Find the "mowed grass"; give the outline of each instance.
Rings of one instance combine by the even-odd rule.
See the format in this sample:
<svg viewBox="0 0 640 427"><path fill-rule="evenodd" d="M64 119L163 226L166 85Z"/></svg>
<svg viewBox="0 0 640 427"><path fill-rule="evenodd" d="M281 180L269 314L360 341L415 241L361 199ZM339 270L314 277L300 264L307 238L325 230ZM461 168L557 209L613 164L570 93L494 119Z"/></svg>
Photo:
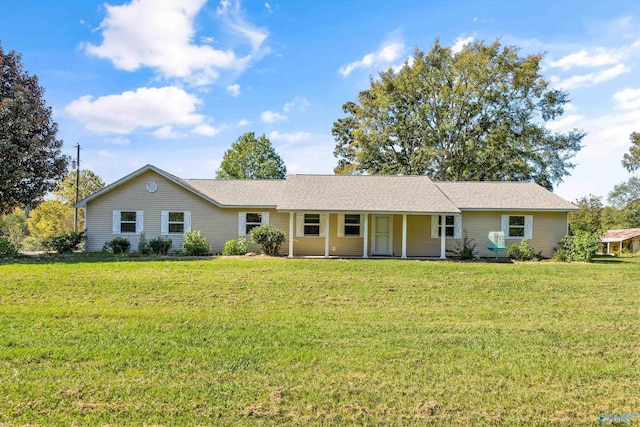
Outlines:
<svg viewBox="0 0 640 427"><path fill-rule="evenodd" d="M618 414L640 412L640 262L622 258L593 264L523 263L512 264L371 260L290 260L259 257L193 260L81 259L59 260L21 260L0 265L0 424L83 425L354 425L495 425L596 425L602 411Z"/></svg>

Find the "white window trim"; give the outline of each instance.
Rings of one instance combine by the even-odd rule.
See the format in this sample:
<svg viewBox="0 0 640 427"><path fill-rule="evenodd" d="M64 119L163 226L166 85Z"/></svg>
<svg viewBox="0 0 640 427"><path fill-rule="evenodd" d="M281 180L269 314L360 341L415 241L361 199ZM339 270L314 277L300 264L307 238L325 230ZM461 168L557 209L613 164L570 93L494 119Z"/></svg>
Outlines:
<svg viewBox="0 0 640 427"><path fill-rule="evenodd" d="M459 214L447 215L443 215L446 217L452 216L454 219L454 226L453 224L454 232L454 236L445 236L445 239L458 239L462 238L462 216L463 215ZM431 238L440 239L439 230L440 226L439 221L440 215L431 215Z"/></svg>
<svg viewBox="0 0 640 427"><path fill-rule="evenodd" d="M338 214L337 223L338 223L337 228L337 237L354 238L362 238L364 225L363 226L364 219L364 215L359 214L360 219L358 224L346 224L345 219L345 214ZM347 235L345 232L345 228L347 225L352 226L359 226L359 235ZM347 214L350 215L359 215L357 214Z"/></svg>
<svg viewBox="0 0 640 427"><path fill-rule="evenodd" d="M260 225L264 225L269 223L269 212L262 212L252 211L250 212L244 211L238 213L238 236L243 237L247 236L246 228L247 224L247 214L257 214L261 215L261 220ZM256 223L249 223L252 224L258 224Z"/></svg>
<svg viewBox="0 0 640 427"><path fill-rule="evenodd" d="M501 215L501 231L505 234L505 239L516 240L529 240L533 238L533 216L531 215L513 214ZM512 216L524 217L524 236L509 236L509 217Z"/></svg>
<svg viewBox="0 0 640 427"><path fill-rule="evenodd" d="M112 234L117 235L123 234L128 235L139 235L144 231L143 227L144 223L144 211L140 210L126 209L119 210L112 210ZM136 212L136 232L121 232L121 212Z"/></svg>
<svg viewBox="0 0 640 427"><path fill-rule="evenodd" d="M170 210L162 210L161 213L161 235L183 235L190 231L191 227L191 211ZM178 232L169 232L169 225L170 223L169 218L169 213L184 213L184 228L182 233ZM180 223L178 222L171 222L174 223Z"/></svg>

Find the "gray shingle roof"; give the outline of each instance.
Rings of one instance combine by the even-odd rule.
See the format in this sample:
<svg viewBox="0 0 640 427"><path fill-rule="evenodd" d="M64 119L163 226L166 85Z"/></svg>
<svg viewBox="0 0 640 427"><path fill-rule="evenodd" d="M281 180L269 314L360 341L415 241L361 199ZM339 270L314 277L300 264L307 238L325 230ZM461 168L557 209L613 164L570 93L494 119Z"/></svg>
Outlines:
<svg viewBox="0 0 640 427"><path fill-rule="evenodd" d="M223 206L276 207L279 202L282 198L285 187L285 180L225 180L203 179L182 179L181 181L201 193L214 200Z"/></svg>
<svg viewBox="0 0 640 427"><path fill-rule="evenodd" d="M290 211L294 210L305 211L401 212L430 213L455 213L459 212L455 205L446 197L442 193L427 176L359 176L337 175L291 175L287 177L286 190L281 201L278 205L278 209Z"/></svg>
<svg viewBox="0 0 640 427"><path fill-rule="evenodd" d="M435 183L452 202L456 206L462 210L468 209L489 210L543 210L568 211L579 210L576 206L535 183L529 182L437 182Z"/></svg>
<svg viewBox="0 0 640 427"><path fill-rule="evenodd" d="M576 206L534 183L500 182L433 182L426 176L354 176L332 175L291 175L285 180L238 180L182 179L151 165L146 165L77 203L76 207L84 207L87 202L105 194L147 171L152 170L181 186L222 207L271 207L286 211L320 211L424 213L457 213L461 210L517 210L572 211L579 210Z"/></svg>

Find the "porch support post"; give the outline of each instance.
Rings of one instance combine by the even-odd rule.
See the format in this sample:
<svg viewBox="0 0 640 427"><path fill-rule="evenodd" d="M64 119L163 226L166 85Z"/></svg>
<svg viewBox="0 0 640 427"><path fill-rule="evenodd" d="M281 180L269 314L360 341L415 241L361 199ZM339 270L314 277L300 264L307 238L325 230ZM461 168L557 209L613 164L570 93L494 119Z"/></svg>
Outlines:
<svg viewBox="0 0 640 427"><path fill-rule="evenodd" d="M329 257L329 237L330 233L329 230L330 214L326 214L325 225L325 250L324 257L327 258Z"/></svg>
<svg viewBox="0 0 640 427"><path fill-rule="evenodd" d="M289 234L288 239L289 237L289 246L288 257L292 257L294 256L293 249L294 226L294 212L290 212L289 221Z"/></svg>
<svg viewBox="0 0 640 427"><path fill-rule="evenodd" d="M607 255L610 255L610 242L607 242Z"/></svg>
<svg viewBox="0 0 640 427"><path fill-rule="evenodd" d="M364 215L364 221L363 228L364 226L363 241L363 258L368 258L368 239L369 235L368 230L369 232L368 222L369 214L367 213L365 214Z"/></svg>
<svg viewBox="0 0 640 427"><path fill-rule="evenodd" d="M402 219L402 249L401 258L406 259L407 257L407 214L403 214Z"/></svg>
<svg viewBox="0 0 640 427"><path fill-rule="evenodd" d="M441 240L441 250L440 259L446 259L446 227L445 229L446 221L446 216L441 214L440 218L440 222L441 222L440 226Z"/></svg>

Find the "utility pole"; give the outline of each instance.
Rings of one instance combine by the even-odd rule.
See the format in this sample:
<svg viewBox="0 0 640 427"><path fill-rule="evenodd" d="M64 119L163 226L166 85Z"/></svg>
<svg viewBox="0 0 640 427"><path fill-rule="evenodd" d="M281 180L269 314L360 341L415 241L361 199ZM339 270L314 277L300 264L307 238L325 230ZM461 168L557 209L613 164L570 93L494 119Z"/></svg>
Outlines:
<svg viewBox="0 0 640 427"><path fill-rule="evenodd" d="M76 170L75 196L75 204L77 204L79 195L79 189L80 167L80 145L78 144L76 145L77 149ZM77 233L78 229L78 208L74 206L74 232Z"/></svg>

